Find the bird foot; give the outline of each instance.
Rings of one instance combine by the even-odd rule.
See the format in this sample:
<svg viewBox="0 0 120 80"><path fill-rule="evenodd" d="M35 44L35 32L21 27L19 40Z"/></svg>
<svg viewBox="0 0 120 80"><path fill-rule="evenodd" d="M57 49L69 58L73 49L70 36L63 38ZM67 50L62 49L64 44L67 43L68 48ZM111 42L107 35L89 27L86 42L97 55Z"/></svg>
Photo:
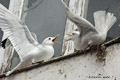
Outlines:
<svg viewBox="0 0 120 80"><path fill-rule="evenodd" d="M91 57L92 55L92 54L96 49L97 51L97 45L94 45L90 47Z"/></svg>
<svg viewBox="0 0 120 80"><path fill-rule="evenodd" d="M96 61L104 62L103 66L104 64L105 66L106 54L106 47L103 45L99 45L97 54L96 57L97 55L97 60Z"/></svg>
<svg viewBox="0 0 120 80"><path fill-rule="evenodd" d="M44 60L43 60L41 61L39 61L31 64L40 64L44 62Z"/></svg>
<svg viewBox="0 0 120 80"><path fill-rule="evenodd" d="M80 53L82 51L80 50L75 50L74 53Z"/></svg>
<svg viewBox="0 0 120 80"><path fill-rule="evenodd" d="M35 62L40 64L44 62L45 61L43 60L41 61Z"/></svg>
<svg viewBox="0 0 120 80"><path fill-rule="evenodd" d="M9 71L4 75L9 76L11 73L11 71Z"/></svg>

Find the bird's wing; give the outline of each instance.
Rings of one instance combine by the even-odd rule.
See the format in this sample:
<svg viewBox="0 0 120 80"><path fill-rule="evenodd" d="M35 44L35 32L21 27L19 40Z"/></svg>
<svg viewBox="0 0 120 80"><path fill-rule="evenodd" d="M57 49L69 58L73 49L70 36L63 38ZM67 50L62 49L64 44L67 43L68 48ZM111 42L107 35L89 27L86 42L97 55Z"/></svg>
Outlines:
<svg viewBox="0 0 120 80"><path fill-rule="evenodd" d="M37 35L35 33L31 32L32 35L35 40L37 41Z"/></svg>
<svg viewBox="0 0 120 80"><path fill-rule="evenodd" d="M98 32L102 34L109 32L108 31L116 21L117 19L114 15L113 13L108 12L100 10L101 11L98 11L94 12L94 17L95 27Z"/></svg>
<svg viewBox="0 0 120 80"><path fill-rule="evenodd" d="M76 24L79 29L81 34L85 34L90 31L98 33L97 32L95 28L90 22L85 19L81 17L76 15L70 11L69 7L65 4L63 0L61 0L62 3L66 12L67 16L67 18L71 20L74 24Z"/></svg>
<svg viewBox="0 0 120 80"><path fill-rule="evenodd" d="M38 43L33 37L25 24L20 20L19 20L17 16L16 16L8 10L1 4L0 5L0 27L3 31L4 33L8 38L11 42L13 46L17 52L20 58L23 58L28 52L34 48L34 46L38 44Z"/></svg>

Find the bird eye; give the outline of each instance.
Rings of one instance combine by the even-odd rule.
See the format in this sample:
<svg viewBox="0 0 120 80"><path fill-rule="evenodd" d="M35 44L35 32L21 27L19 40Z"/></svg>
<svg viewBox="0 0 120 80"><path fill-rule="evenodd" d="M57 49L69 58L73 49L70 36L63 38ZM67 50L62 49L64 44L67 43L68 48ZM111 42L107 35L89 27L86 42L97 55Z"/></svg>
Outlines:
<svg viewBox="0 0 120 80"><path fill-rule="evenodd" d="M50 40L51 40L51 38L47 38Z"/></svg>
<svg viewBox="0 0 120 80"><path fill-rule="evenodd" d="M75 33L72 33L72 35L75 35Z"/></svg>

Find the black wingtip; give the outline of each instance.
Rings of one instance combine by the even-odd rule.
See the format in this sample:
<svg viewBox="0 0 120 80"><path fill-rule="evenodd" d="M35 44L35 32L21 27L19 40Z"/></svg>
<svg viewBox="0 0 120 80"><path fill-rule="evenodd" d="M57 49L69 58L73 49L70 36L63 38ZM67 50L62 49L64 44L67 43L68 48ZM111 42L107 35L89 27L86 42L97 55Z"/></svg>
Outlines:
<svg viewBox="0 0 120 80"><path fill-rule="evenodd" d="M107 14L110 8L109 6L106 10L106 14Z"/></svg>
<svg viewBox="0 0 120 80"><path fill-rule="evenodd" d="M5 45L7 41L7 38L5 39L1 42L1 46L5 49Z"/></svg>

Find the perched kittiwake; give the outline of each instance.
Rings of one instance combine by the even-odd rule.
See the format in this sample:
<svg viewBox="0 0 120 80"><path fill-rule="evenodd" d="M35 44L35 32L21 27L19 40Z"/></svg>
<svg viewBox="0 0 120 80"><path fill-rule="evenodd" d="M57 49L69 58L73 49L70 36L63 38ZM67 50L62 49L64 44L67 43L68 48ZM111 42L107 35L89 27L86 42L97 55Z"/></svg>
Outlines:
<svg viewBox="0 0 120 80"><path fill-rule="evenodd" d="M113 15L115 14L106 11L102 11L102 10L94 12L94 16L95 26L94 26L88 21L82 17L76 15L72 13L68 7L64 2L65 1L61 0L62 3L64 7L65 11L67 15L67 18L75 24L76 24L76 25L78 29L78 31L73 31L71 37L72 35L73 42L74 40L75 49L78 50L85 50L83 49L90 47L88 46L99 45L102 43L106 40L107 33L108 31L116 21L118 19Z"/></svg>
<svg viewBox="0 0 120 80"><path fill-rule="evenodd" d="M0 5L0 27L11 43L17 52L19 56L20 59L20 63L14 68L10 71L9 70L6 74L6 76L8 76L17 69L19 68L27 65L30 64L40 61L44 60L45 61L51 58L54 54L54 49L53 47L54 43L58 43L55 41L56 39L59 35L57 35L54 37L49 37L43 40L43 41L40 45L37 41L33 36L27 27L22 21L18 19L18 17L13 14L13 13L8 10L1 4ZM6 43L6 40L5 41Z"/></svg>

